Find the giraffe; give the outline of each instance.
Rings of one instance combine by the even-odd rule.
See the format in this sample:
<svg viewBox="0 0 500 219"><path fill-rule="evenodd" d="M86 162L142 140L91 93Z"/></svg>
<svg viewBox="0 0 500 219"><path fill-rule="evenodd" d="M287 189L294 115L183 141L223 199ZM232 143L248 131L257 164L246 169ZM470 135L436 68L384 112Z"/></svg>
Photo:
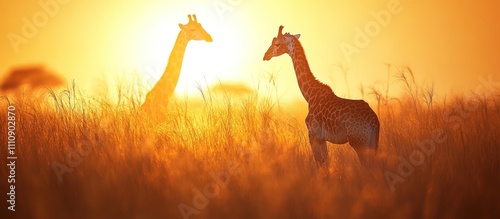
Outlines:
<svg viewBox="0 0 500 219"><path fill-rule="evenodd" d="M188 15L189 21L186 25L179 23L180 31L173 47L166 67L163 74L159 80L147 94L146 99L142 107L146 112L159 112L160 107L167 105L170 97L173 93L176 87L179 77L185 52L188 42L192 40L203 40L207 42L213 42L211 35L206 32L200 23L197 22L197 17L194 15Z"/></svg>
<svg viewBox="0 0 500 219"><path fill-rule="evenodd" d="M273 38L271 45L265 54L263 60L268 61L272 58L286 53L291 57L299 87L303 96L308 103L308 114L305 120L308 131L309 140L317 166L322 167L327 166L328 160L327 141L336 144L344 144L348 142L356 152L360 161L363 165L367 165L367 161L376 151L378 147L379 129L379 122L378 117L365 101L359 100L344 99L337 96L329 86L317 80L311 71L302 46L299 40L300 34L292 35L289 33L282 34L283 26L280 26L277 37Z"/></svg>

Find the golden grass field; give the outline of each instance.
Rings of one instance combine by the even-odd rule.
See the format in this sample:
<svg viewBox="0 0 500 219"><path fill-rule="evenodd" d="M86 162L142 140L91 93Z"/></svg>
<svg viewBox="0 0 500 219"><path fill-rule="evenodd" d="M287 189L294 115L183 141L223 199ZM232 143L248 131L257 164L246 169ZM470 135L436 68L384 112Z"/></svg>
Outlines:
<svg viewBox="0 0 500 219"><path fill-rule="evenodd" d="M372 102L371 106L379 116L381 127L378 157L371 168L366 169L361 166L353 149L347 145L329 145L330 165L329 170L318 170L310 150L304 120L308 108L302 100L296 104L282 103L272 95L252 94L237 96L222 92L214 93L204 91L205 100L196 103L178 98L170 103L163 116L145 116L139 109L139 98L122 88L118 101L109 100L105 94L81 92L75 84L61 90L52 90L0 99L0 133L6 137L7 107L10 100L16 108L16 150L18 158L16 173L16 217L21 218L368 218L498 218L500 214L500 130L500 99L496 91L484 89L482 93L465 92L461 95L438 97L403 80L401 84L407 88L406 93L397 98L389 98L376 89L366 92L365 99ZM0 185L5 195L8 182L2 178ZM0 164L5 167L7 161L3 155Z"/></svg>

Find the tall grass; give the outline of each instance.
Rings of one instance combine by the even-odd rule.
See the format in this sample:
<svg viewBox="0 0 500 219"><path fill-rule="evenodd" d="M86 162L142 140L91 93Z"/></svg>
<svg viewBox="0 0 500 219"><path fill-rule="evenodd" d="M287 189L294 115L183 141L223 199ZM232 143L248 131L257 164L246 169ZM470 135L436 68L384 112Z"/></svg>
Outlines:
<svg viewBox="0 0 500 219"><path fill-rule="evenodd" d="M315 165L309 145L304 120L307 107L282 103L272 97L256 93L234 99L230 94L204 93L205 101L195 103L181 99L174 100L164 109L165 115L145 116L139 109L139 98L123 87L121 100L115 103L104 95L82 93L74 83L65 89L46 91L35 99L24 96L0 100L0 125L6 123L6 113L8 101L16 106L18 169L16 174L17 208L14 214L20 218L183 218L181 211L193 213L188 218L477 218L499 217L500 213L499 189L500 181L500 141L498 127L500 123L500 100L493 94L455 96L439 102L434 98L432 86L423 94L408 77L401 79L408 88L406 94L396 99L372 89L374 96L379 98L377 109L381 124L379 156L370 173L360 165L354 150L347 145L329 145L330 167L326 170L319 170ZM437 129L446 139L437 143L433 153L424 157L424 161L408 176L395 183L385 178L388 172L401 176L398 169L401 157L407 161L418 148L416 143L433 138ZM305 109L302 114L292 115L287 111L288 107ZM7 127L2 125L0 131L3 146ZM1 191L6 193L7 180L0 180ZM5 167L7 159L1 158L0 164ZM62 174L56 174L62 168L69 168Z"/></svg>

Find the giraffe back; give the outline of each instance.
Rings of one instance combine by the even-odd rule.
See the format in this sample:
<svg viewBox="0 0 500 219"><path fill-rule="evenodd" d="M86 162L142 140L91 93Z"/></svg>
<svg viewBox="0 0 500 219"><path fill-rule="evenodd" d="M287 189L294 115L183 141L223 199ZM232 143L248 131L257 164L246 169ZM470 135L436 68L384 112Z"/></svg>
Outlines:
<svg viewBox="0 0 500 219"><path fill-rule="evenodd" d="M365 101L361 100L351 100L338 97L333 93L317 95L316 98L309 102L309 112L305 123L312 128L314 133L321 139L337 144L343 144L349 142L353 147L364 145L376 150L378 144L379 124L378 117Z"/></svg>

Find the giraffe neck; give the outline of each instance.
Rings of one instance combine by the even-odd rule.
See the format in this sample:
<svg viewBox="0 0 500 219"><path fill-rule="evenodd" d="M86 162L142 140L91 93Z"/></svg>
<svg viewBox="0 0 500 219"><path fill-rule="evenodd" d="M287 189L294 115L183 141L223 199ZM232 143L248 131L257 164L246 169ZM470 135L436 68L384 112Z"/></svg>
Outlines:
<svg viewBox="0 0 500 219"><path fill-rule="evenodd" d="M290 56L291 56L297 79L298 83L300 89L302 94L308 103L312 102L315 96L328 93L333 93L330 87L318 81L312 73L305 55L305 52L298 39L292 39L292 45L289 52Z"/></svg>
<svg viewBox="0 0 500 219"><path fill-rule="evenodd" d="M182 29L177 38L168 60L168 62L163 74L159 80L153 88L154 92L161 92L166 98L170 97L173 93L177 85L181 70L183 60L186 48L189 41L185 35Z"/></svg>

